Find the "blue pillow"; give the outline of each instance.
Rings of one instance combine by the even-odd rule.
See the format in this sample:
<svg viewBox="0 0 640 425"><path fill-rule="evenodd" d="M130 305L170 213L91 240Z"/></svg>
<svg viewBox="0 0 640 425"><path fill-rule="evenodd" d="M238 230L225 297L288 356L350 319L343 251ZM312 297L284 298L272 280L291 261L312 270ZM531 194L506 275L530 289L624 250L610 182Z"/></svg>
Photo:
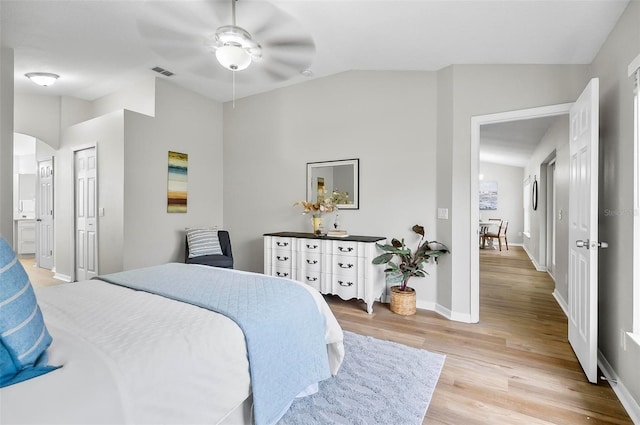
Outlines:
<svg viewBox="0 0 640 425"><path fill-rule="evenodd" d="M4 238L0 237L0 388L41 375L58 367L46 365L47 359L46 350L51 343L52 339L45 325L32 287L28 277L12 248Z"/></svg>

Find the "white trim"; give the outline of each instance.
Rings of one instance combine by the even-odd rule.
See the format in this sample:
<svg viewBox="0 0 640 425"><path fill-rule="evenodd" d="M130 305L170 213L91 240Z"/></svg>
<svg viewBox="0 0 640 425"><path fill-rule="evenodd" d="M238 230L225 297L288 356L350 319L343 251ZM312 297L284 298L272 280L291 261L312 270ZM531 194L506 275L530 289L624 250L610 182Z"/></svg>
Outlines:
<svg viewBox="0 0 640 425"><path fill-rule="evenodd" d="M565 103L540 107L471 117L470 164L470 204L471 208L470 215L470 228L472 233L470 241L477 240L477 236L479 216L478 182L479 162L480 125L508 122L518 120L562 115L568 114L573 103ZM469 323L475 323L479 321L479 248L477 243L470 243L469 280Z"/></svg>
<svg viewBox="0 0 640 425"><path fill-rule="evenodd" d="M569 317L568 312L568 305L556 288L553 292L552 295L556 300L558 304L561 308L567 318Z"/></svg>
<svg viewBox="0 0 640 425"><path fill-rule="evenodd" d="M598 364L604 376L605 376L614 392L629 415L634 424L640 424L640 406L629 392L626 387L607 360L601 351L598 351Z"/></svg>
<svg viewBox="0 0 640 425"><path fill-rule="evenodd" d="M634 86L634 108L633 112L634 118L634 178L633 182L634 188L633 197L633 241L632 258L634 259L632 269L632 331L637 334L640 334L640 266L639 262L634 260L640 255L640 71L636 67ZM636 60L640 67L640 55Z"/></svg>
<svg viewBox="0 0 640 425"><path fill-rule="evenodd" d="M546 267L539 265L535 259L531 254L527 248L527 247L523 245L523 248L525 251L536 271L541 272L547 272L547 271Z"/></svg>
<svg viewBox="0 0 640 425"><path fill-rule="evenodd" d="M466 323L472 323L470 315L465 314L455 313L439 304L431 301L426 301L416 300L416 308L423 310L432 311L444 317L449 320L461 322Z"/></svg>
<svg viewBox="0 0 640 425"><path fill-rule="evenodd" d="M639 55L629 64L628 69L628 76L630 77L634 74L635 74L638 69L640 69L640 55Z"/></svg>
<svg viewBox="0 0 640 425"><path fill-rule="evenodd" d="M53 278L61 281L69 283L72 282L71 276L55 273L53 276Z"/></svg>

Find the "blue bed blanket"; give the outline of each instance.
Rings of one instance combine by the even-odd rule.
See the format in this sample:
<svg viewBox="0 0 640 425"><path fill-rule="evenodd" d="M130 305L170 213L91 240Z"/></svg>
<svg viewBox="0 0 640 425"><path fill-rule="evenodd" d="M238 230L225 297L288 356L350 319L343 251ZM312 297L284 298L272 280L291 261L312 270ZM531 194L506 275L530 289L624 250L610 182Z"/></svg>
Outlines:
<svg viewBox="0 0 640 425"><path fill-rule="evenodd" d="M325 338L325 322L313 298L306 289L291 281L259 274L188 264L171 263L169 264L98 276L100 280L134 289L148 292L191 304L223 314L236 322L244 332L249 360L254 407L255 425L276 423L293 398L310 385L330 377L330 373Z"/></svg>

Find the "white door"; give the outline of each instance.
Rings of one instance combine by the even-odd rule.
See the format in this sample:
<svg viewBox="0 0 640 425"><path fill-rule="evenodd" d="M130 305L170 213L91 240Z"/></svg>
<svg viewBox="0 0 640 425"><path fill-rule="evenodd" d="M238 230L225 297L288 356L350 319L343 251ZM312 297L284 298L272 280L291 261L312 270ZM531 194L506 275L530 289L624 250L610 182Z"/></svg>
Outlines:
<svg viewBox="0 0 640 425"><path fill-rule="evenodd" d="M75 244L76 256L75 278L79 281L89 279L97 275L98 244L97 239L98 234L97 219L97 160L95 147L75 152Z"/></svg>
<svg viewBox="0 0 640 425"><path fill-rule="evenodd" d="M595 77L589 83L570 111L570 178L569 221L569 286L568 290L569 304L569 341L589 381L593 383L597 382L598 307L598 215L598 153L599 131L599 80Z"/></svg>
<svg viewBox="0 0 640 425"><path fill-rule="evenodd" d="M53 266L54 235L53 222L53 159L38 161L38 175L36 215L36 231L37 239L36 248L37 264L39 267L51 270Z"/></svg>

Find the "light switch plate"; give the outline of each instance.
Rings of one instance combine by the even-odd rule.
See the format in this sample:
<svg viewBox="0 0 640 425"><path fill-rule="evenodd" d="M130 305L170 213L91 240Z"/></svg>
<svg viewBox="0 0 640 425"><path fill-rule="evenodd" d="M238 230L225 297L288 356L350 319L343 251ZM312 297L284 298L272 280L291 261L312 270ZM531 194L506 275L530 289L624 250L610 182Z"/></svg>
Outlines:
<svg viewBox="0 0 640 425"><path fill-rule="evenodd" d="M448 219L448 208L438 208L437 213L437 218L440 219Z"/></svg>

